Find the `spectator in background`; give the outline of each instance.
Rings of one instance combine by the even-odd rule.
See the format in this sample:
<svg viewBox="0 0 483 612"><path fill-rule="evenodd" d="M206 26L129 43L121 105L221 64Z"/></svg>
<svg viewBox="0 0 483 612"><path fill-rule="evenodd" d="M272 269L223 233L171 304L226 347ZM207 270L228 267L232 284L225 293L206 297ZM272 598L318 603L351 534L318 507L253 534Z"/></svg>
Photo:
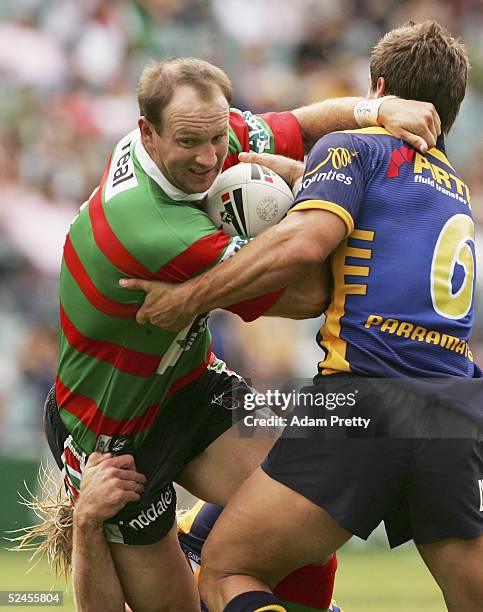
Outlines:
<svg viewBox="0 0 483 612"><path fill-rule="evenodd" d="M365 88L368 65L365 57L372 40L391 27L409 18L422 19L435 16L453 31L462 34L469 48L472 67L470 86L461 116L447 145L452 158L472 187L472 205L477 223L483 224L483 175L478 155L473 150L481 138L478 125L483 96L483 19L480 0L394 0L384 3L373 0L306 0L277 2L222 0L175 0L103 1L7 0L0 5L0 193L0 256L2 260L2 284L0 306L6 331L0 344L0 359L16 379L22 369L15 358L18 340L7 330L14 324L28 334L29 326L48 319L49 325L57 325L57 264L63 239L80 201L86 200L98 178L99 169L114 143L136 120L135 79L149 56L203 54L232 74L238 96L234 105L263 111L291 108L328 96L352 94ZM220 323L230 340L224 347L226 359L247 363L245 329L239 325L232 334L233 319L227 316ZM475 354L483 354L483 308L478 308L483 292L480 264L476 297L477 317L472 348ZM14 396L6 378L4 382L5 411L12 410ZM12 438L6 431L0 441L1 451ZM309 335L301 324L301 349ZM37 407L31 396L29 414L35 414ZM41 294L40 314L35 315L36 304ZM29 419L19 437L27 435ZM31 419L32 432L36 431L36 419Z"/></svg>

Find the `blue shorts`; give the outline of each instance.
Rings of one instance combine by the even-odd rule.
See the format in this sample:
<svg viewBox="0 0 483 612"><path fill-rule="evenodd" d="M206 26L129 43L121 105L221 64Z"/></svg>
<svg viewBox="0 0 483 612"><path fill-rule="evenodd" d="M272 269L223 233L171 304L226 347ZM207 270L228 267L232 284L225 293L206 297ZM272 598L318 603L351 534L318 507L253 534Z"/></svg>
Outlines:
<svg viewBox="0 0 483 612"><path fill-rule="evenodd" d="M366 429L350 427L343 434L319 428L315 435L308 434L304 439L292 435L293 431L288 428L274 446L262 466L267 475L297 492L325 510L346 530L364 539L383 521L392 548L412 539L420 545L451 538L472 539L483 535L483 438L474 424L456 415L447 415L445 425L451 424L451 418L466 436L449 438L444 436L420 435L422 419L396 422L397 427L403 427L404 436L386 435L394 423L374 397L369 394L359 399L357 410L358 416L370 414L373 418L373 426ZM394 391L388 409L397 409L398 401L407 411L410 400ZM340 392L346 392L352 377L340 377ZM313 393L319 392L324 383L319 381L312 389Z"/></svg>

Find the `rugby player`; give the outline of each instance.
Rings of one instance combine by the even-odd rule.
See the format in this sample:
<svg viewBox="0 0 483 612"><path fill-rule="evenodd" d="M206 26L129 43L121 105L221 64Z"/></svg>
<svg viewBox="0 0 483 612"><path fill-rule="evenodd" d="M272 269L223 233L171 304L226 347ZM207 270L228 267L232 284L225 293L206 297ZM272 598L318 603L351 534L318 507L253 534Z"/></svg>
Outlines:
<svg viewBox="0 0 483 612"><path fill-rule="evenodd" d="M176 287L133 281L123 284L150 293L137 319L152 321L166 329L177 329L186 317L286 286L303 271L305 265L324 262L329 254L334 286L318 342L325 352L313 390L323 392L331 384L354 392L353 376L389 378L445 378L478 383L481 373L468 347L472 327L475 260L474 231L468 188L446 157L443 137L424 155L379 127L325 135L311 151L296 202L287 219L255 239L236 257L201 276ZM449 611L478 612L483 603L483 441L476 435L481 421L481 404L454 404L450 413L459 425L467 418L462 438L446 439L425 428L426 436L416 434L436 410L435 406L404 421L406 436L389 440L389 426L406 410L414 394L394 391L380 399L388 385L380 380L374 393L364 393L352 414L372 415L375 424L365 433L349 426L341 438L319 429L319 439L290 439L287 429L262 464L230 501L205 545L200 592L211 610L231 612L265 611L282 612L285 608L269 590L280 578L295 568L330 555L354 534L365 539L383 519L392 547L412 538L443 593ZM433 102L441 119L442 132L449 133L466 90L468 61L464 46L433 20L418 24L410 23L385 35L373 49L370 65L370 97L392 94Z"/></svg>
<svg viewBox="0 0 483 612"><path fill-rule="evenodd" d="M231 433L232 422L243 415L229 408L251 389L212 354L206 315L196 316L178 334L137 324L135 316L145 294L122 291L117 282L125 275L182 282L236 253L245 241L222 234L198 206L221 169L237 162L240 151L273 152L300 159L318 135L342 127L355 127L353 99L324 103L293 111L259 116L228 109L232 93L228 77L216 67L194 58L150 64L141 75L138 95L141 114L137 128L117 143L99 185L73 222L65 243L60 282L61 322L60 356L57 380L46 401L45 424L50 447L59 466L64 470L65 487L75 502L86 460L92 451L134 455L137 469L149 479L138 502L130 502L104 525L110 549L102 557L105 566L82 562L82 548L74 538L73 563L78 609L108 609L111 602L105 593L122 589L126 601L134 610L191 610L198 604L198 593L177 542L173 479L201 498L223 505L266 455L272 439L236 439ZM321 272L319 264L307 267L303 281L229 308L249 321L265 313L304 317L318 314L326 297L326 288L315 282ZM384 116L398 117L395 131L425 150L439 130L439 120L431 104L388 99L374 118L389 127L393 121ZM100 571L113 587L98 593L89 586ZM78 524L89 542L91 524ZM406 127L424 135L407 135ZM308 292L306 284L311 275L314 280Z"/></svg>
<svg viewBox="0 0 483 612"><path fill-rule="evenodd" d="M113 456L94 452L90 455L85 467L79 498L76 504L75 536L77 546L83 548L82 563L92 563L99 567L104 564L102 557L106 550L102 526L103 522L117 513L128 501L137 501L146 481L144 476L135 470L134 458L130 455ZM320 567L312 566L309 581L307 577L307 571L295 572L286 578L276 587L275 591L285 603L289 612L320 612L328 610L335 612L340 610L331 597L335 575L333 569L337 562L335 557L325 571ZM199 501L189 511L181 513L177 520L178 539L187 561L196 577L198 576L201 562L201 552L205 541L222 510L220 506ZM77 522L81 516L97 527L93 538L86 539L77 528ZM99 572L95 577L96 582L90 584L90 588L96 591L103 591L111 585L105 582L105 575ZM113 591L108 594L113 609L124 610L124 603L119 592ZM72 537L71 532L64 531L64 536L70 542ZM206 610L205 606L201 604L202 609Z"/></svg>

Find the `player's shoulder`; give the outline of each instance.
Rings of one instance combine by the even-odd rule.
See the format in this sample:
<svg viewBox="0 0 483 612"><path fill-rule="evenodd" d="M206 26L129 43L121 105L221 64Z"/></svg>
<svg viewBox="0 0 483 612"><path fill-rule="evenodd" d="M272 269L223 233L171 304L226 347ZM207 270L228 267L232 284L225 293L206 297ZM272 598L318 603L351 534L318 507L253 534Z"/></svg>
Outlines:
<svg viewBox="0 0 483 612"><path fill-rule="evenodd" d="M369 149L375 143L382 143L391 146L394 141L398 139L393 136L385 129L381 127L369 127L357 129L345 130L332 132L320 138L317 144L320 143L351 143L356 144L360 142L362 146L366 145Z"/></svg>
<svg viewBox="0 0 483 612"><path fill-rule="evenodd" d="M363 128L355 130L348 130L333 132L321 137L316 143L309 154L309 166L315 161L330 160L335 168L339 165L345 166L355 161L361 165L370 161L371 166L376 162L378 157L385 157L387 151L394 147L394 138L384 128L377 127L373 128Z"/></svg>
<svg viewBox="0 0 483 612"><path fill-rule="evenodd" d="M139 188L143 188L143 181L140 175L139 167L136 163L135 150L136 145L139 140L139 130L135 129L120 139L113 149L108 167L102 181L103 195L103 200L106 203L114 199L124 198L134 196L134 192L138 193Z"/></svg>

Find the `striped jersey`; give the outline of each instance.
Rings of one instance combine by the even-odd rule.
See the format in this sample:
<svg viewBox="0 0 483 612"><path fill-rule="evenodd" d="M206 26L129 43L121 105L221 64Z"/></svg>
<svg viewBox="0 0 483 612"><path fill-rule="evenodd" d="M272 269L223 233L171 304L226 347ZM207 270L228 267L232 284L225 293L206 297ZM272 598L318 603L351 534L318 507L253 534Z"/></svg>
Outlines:
<svg viewBox="0 0 483 612"><path fill-rule="evenodd" d="M361 130L333 133L321 139L310 153L304 177L292 211L317 208L331 211L342 219L347 229L346 237L330 257L333 285L332 299L317 340L326 353L318 368L321 374L344 372L380 377L441 377L445 376L474 377L479 373L468 345L473 321L473 299L476 263L473 222L468 188L446 157L443 139L439 139L436 147L423 155L380 128L366 128Z"/></svg>
<svg viewBox="0 0 483 612"><path fill-rule="evenodd" d="M244 244L244 240L224 234L194 202L173 200L164 192L162 177L141 143L139 131L135 130L123 138L115 147L99 186L80 210L70 229L65 242L60 281L60 352L55 394L61 417L79 450L89 454L95 447L99 436L130 436L134 450L145 439L164 401L178 390L196 379L213 359L206 315L196 318L189 327L177 334L149 325L139 325L134 318L144 299L144 293L124 290L117 285L120 278L129 277L179 282L198 274L231 255ZM299 159L303 159L303 141L298 123L292 113L271 113L259 116L233 109L230 114L229 147L224 169L234 165L240 151L273 152ZM280 296L276 294L236 306L232 309L250 320L265 312Z"/></svg>

